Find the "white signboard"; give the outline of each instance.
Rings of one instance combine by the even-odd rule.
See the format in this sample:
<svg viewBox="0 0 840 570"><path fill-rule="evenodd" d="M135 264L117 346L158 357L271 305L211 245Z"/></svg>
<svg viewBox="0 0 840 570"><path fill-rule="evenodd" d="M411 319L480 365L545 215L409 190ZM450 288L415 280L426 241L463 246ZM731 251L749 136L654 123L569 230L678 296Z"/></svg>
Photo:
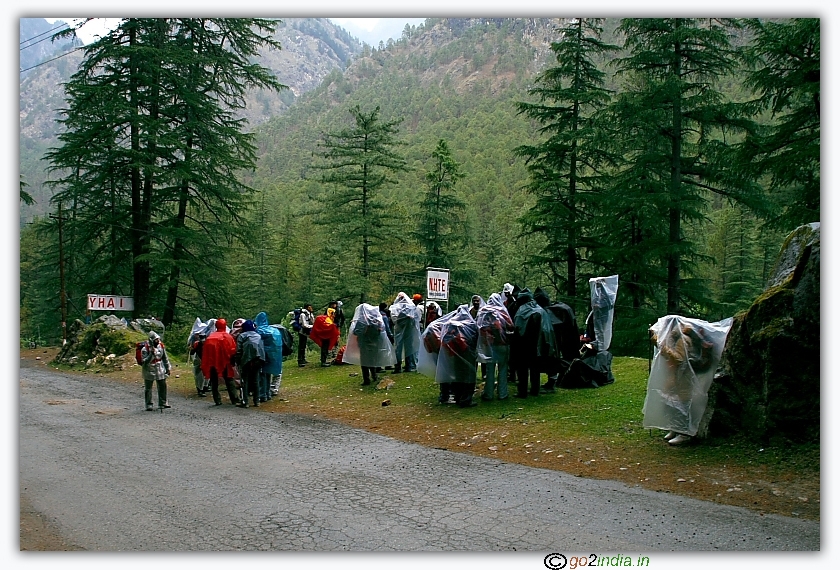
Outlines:
<svg viewBox="0 0 840 570"><path fill-rule="evenodd" d="M437 269L427 268L427 299L437 301L441 300L448 301L449 284L449 269Z"/></svg>
<svg viewBox="0 0 840 570"><path fill-rule="evenodd" d="M106 295L87 294L87 310L106 311L134 311L134 305L133 297Z"/></svg>

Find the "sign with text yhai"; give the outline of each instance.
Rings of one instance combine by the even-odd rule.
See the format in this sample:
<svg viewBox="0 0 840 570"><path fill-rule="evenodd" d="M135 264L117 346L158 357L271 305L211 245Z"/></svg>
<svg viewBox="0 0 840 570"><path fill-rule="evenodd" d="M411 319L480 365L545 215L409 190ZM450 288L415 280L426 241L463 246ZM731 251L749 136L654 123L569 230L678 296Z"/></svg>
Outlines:
<svg viewBox="0 0 840 570"><path fill-rule="evenodd" d="M107 295L87 294L87 310L104 311L134 311L134 305L133 297Z"/></svg>
<svg viewBox="0 0 840 570"><path fill-rule="evenodd" d="M449 269L427 268L427 300L448 301L448 295L450 283L449 280Z"/></svg>

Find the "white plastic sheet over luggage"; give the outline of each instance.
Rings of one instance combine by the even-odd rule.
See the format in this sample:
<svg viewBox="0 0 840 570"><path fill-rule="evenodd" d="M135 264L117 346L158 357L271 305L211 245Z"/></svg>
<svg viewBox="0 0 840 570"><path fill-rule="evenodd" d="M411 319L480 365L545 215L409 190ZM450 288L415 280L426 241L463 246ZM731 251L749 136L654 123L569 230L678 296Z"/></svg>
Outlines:
<svg viewBox="0 0 840 570"><path fill-rule="evenodd" d="M732 317L715 323L673 315L660 318L650 329L653 333L655 342L654 356L643 411L645 428L665 429L692 436L696 435L708 401L708 391L713 379L714 373L719 364L727 335L732 323Z"/></svg>
<svg viewBox="0 0 840 570"><path fill-rule="evenodd" d="M618 286L618 274L607 277L597 277L589 279L592 315L595 335L595 350L604 351L609 349L611 341L614 309Z"/></svg>
<svg viewBox="0 0 840 570"><path fill-rule="evenodd" d="M348 339L342 362L369 367L380 367L393 366L396 362L394 349L386 334L384 322L378 308L366 303L356 307L349 329Z"/></svg>

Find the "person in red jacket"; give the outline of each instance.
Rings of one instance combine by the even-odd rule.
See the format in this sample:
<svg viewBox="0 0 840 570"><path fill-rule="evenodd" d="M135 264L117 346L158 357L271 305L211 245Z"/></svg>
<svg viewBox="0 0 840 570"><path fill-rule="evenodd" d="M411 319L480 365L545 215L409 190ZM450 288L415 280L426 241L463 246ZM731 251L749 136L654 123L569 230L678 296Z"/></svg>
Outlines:
<svg viewBox="0 0 840 570"><path fill-rule="evenodd" d="M234 373L232 359L236 352L236 343L232 335L227 332L226 320L221 318L216 321L216 332L211 333L206 340L203 345L201 366L203 375L210 378L211 389L214 401L217 406L222 404L219 388L219 377L223 378L232 405L240 404L238 393L233 379Z"/></svg>
<svg viewBox="0 0 840 570"><path fill-rule="evenodd" d="M310 333L309 338L311 340L321 348L321 366L326 367L331 366L327 361L328 352L335 347L339 339L340 331L334 320L335 314L335 309L327 308L326 313L316 317Z"/></svg>

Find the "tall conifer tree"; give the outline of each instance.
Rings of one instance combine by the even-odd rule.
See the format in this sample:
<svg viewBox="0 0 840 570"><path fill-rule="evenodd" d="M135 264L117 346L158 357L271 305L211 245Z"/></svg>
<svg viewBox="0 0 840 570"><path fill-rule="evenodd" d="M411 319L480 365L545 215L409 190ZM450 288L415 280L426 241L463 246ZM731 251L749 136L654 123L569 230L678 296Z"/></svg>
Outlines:
<svg viewBox="0 0 840 570"><path fill-rule="evenodd" d="M603 133L594 117L599 109L610 101L610 93L604 86L604 73L595 65L595 60L618 49L601 41L601 21L597 19L573 19L560 32L560 39L550 45L558 64L539 74L530 94L539 99L538 103L518 102L519 112L539 122L541 132L549 137L541 143L517 147L515 153L526 160L530 177L528 189L536 198L536 205L522 220L527 231L542 234L546 239L537 263L553 268L565 266L565 294L573 299L577 294L578 266L581 248L594 245L585 228L592 228L593 195L601 189L601 167L615 162L602 138Z"/></svg>
<svg viewBox="0 0 840 570"><path fill-rule="evenodd" d="M323 163L316 166L325 171L321 179L323 183L331 185L333 189L326 201L326 208L321 211L321 222L339 230L348 241L348 247L356 250L360 278L360 303L364 303L370 284L370 278L378 257L378 249L386 245L389 238L387 221L390 217L386 204L382 200L381 189L396 182L392 175L396 172L407 170L405 159L394 149L402 144L397 138L402 120L382 121L379 106L369 112L363 112L358 104L349 109L354 125L329 133L324 133L321 143Z"/></svg>
<svg viewBox="0 0 840 570"><path fill-rule="evenodd" d="M610 110L617 128L615 143L623 150L625 163L615 177L603 227L610 246L599 251L596 256L630 277L636 288L636 303L655 301L652 297L664 284L666 292L665 310L669 313L696 312L703 293L683 286L699 254L695 245L685 238L684 224L696 224L704 219L709 190L733 196L734 191L714 184L722 178L717 169L722 166L711 159L720 153L722 133L742 129L746 124L715 87L715 81L736 69L736 56L730 45L731 22L705 19L623 19L618 31L626 38L624 47L630 54L618 61L618 71L625 81L624 89Z"/></svg>
<svg viewBox="0 0 840 570"><path fill-rule="evenodd" d="M130 245L130 255L114 250L109 258L131 266L131 282L115 284L113 293L133 293L137 314L161 311L166 325L174 320L179 285L187 278L198 296L207 296L226 242L222 234L237 236L250 189L237 179L238 172L252 168L256 159L250 135L243 133L244 122L233 114L244 106L244 89L254 86L278 89L282 87L268 70L251 62L260 46L281 47L271 37L276 22L259 19L129 19L104 37L86 47L84 63L67 84L68 107L63 110L65 131L59 138L62 145L46 154L52 169L60 173L55 202L73 202L78 230L94 244L108 241ZM223 281L216 276L215 299L223 299ZM152 289L166 294L152 298Z"/></svg>

